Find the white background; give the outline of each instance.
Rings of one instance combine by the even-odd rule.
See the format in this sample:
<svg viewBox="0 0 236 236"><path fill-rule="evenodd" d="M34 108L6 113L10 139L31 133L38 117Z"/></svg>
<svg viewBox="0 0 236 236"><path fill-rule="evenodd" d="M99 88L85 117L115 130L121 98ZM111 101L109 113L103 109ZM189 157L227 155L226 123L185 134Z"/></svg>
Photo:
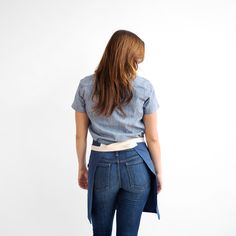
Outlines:
<svg viewBox="0 0 236 236"><path fill-rule="evenodd" d="M158 113L158 127L161 146L163 177L163 189L159 194L160 222L155 214L143 213L139 232L139 236L200 236L236 236L236 200L236 116L235 112L236 90L236 2L232 0L160 1L106 1L44 0L38 1L0 1L0 90L1 112L0 135L1 139L0 158L0 236L61 236L92 235L92 227L87 219L87 191L80 188L77 184L77 160L75 146L75 132L74 111L71 107L75 92L80 79L94 72L110 37L117 29L131 30L145 41L146 47L145 61L139 66L139 74L153 82L160 105ZM91 135L88 141L87 159L90 151ZM115 222L113 232L115 236Z"/></svg>

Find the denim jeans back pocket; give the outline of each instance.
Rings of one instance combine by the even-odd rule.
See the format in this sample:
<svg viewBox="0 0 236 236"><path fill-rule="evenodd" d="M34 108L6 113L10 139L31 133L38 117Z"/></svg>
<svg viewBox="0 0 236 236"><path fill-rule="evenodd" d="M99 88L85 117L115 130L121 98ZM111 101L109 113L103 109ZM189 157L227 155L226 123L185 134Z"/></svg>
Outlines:
<svg viewBox="0 0 236 236"><path fill-rule="evenodd" d="M132 160L125 163L129 179L130 185L131 188L144 189L149 185L151 180L149 171L147 166L146 165L146 164L142 158L143 157L137 156L137 159Z"/></svg>
<svg viewBox="0 0 236 236"><path fill-rule="evenodd" d="M110 174L111 167L111 163L107 163L101 162L99 163L97 163L97 164L94 177L94 189L98 191L100 191L105 190L109 188Z"/></svg>

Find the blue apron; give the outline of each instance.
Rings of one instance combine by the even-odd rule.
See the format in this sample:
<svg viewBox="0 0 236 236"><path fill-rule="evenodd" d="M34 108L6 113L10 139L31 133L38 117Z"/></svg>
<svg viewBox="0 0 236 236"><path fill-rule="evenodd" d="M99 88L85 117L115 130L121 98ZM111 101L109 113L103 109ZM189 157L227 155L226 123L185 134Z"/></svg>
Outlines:
<svg viewBox="0 0 236 236"><path fill-rule="evenodd" d="M143 210L143 212L148 212L157 213L158 218L160 221L160 213L158 208L157 187L156 173L154 167L153 162L152 162L149 150L145 142L139 142L136 144L138 145L133 148L143 159L153 174L152 177L151 186L151 190L147 201ZM96 155L98 151L91 150L88 166L88 183L87 204L87 216L90 223L92 223L91 213L92 209L93 192L94 176L97 165L97 164L100 160L101 155ZM93 140L93 145L95 144L96 146L97 141Z"/></svg>

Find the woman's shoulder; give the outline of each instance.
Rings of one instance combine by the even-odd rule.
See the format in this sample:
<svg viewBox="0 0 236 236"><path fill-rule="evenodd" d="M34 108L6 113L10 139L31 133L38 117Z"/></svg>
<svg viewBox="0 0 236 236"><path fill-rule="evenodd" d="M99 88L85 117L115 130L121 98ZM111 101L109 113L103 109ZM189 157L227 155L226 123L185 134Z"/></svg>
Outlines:
<svg viewBox="0 0 236 236"><path fill-rule="evenodd" d="M146 84L150 82L146 77L139 75L137 75L135 80L133 81L136 82L139 84L142 83L142 84L145 83Z"/></svg>
<svg viewBox="0 0 236 236"><path fill-rule="evenodd" d="M84 86L92 85L93 81L95 77L94 78L95 74L90 74L88 75L87 75L80 80L81 85Z"/></svg>
<svg viewBox="0 0 236 236"><path fill-rule="evenodd" d="M153 86L151 81L149 80L145 77L138 75L137 75L135 80L134 81L134 85L136 88L145 89L143 90L148 90L152 89Z"/></svg>

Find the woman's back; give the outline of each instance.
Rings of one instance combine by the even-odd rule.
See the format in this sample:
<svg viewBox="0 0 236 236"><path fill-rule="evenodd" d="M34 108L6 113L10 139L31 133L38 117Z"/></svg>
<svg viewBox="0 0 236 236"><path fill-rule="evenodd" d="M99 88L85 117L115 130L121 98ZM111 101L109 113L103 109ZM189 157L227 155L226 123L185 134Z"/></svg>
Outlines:
<svg viewBox="0 0 236 236"><path fill-rule="evenodd" d="M156 97L155 91L151 82L145 78L137 75L135 79L131 80L133 91L133 96L131 100L128 104L123 106L123 109L126 115L127 116L123 116L121 112L116 107L111 116L106 117L98 115L92 110L94 103L92 100L92 94L93 86L95 79L95 74L87 76L80 80L77 90L75 94L74 100L71 106L75 111L82 112L86 112L90 121L89 124L89 130L91 135L93 139L100 142L104 144L109 144L115 142L123 141L133 137L144 137L145 130L144 126L143 117L144 114L148 114L154 112L159 108L159 104Z"/></svg>

